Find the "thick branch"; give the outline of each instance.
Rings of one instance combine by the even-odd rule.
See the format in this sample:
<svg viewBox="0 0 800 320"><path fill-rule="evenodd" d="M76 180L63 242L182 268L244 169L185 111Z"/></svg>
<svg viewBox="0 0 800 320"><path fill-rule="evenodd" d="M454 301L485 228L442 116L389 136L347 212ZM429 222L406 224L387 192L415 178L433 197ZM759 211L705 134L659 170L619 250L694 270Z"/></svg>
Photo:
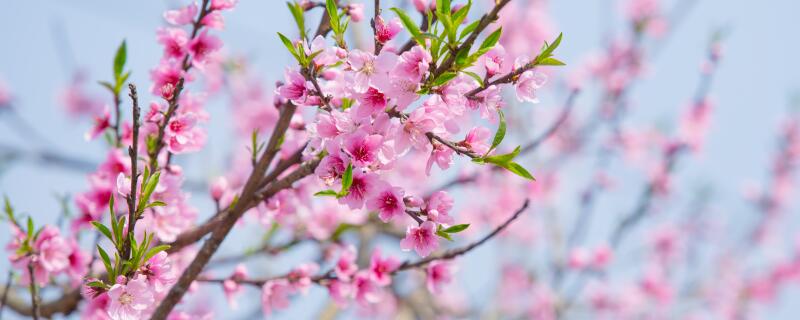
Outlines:
<svg viewBox="0 0 800 320"><path fill-rule="evenodd" d="M179 303L189 286L196 278L225 239L237 220L248 210L258 203L261 199L257 193L257 189L260 184L265 172L278 150L278 143L282 138L289 126L292 117L296 109L294 104L288 103L282 108L280 117L274 129L266 148L245 184L240 198L228 215L226 215L220 226L213 231L210 238L204 242L203 246L190 264L184 271L179 279L159 305L150 319L165 319L173 308Z"/></svg>

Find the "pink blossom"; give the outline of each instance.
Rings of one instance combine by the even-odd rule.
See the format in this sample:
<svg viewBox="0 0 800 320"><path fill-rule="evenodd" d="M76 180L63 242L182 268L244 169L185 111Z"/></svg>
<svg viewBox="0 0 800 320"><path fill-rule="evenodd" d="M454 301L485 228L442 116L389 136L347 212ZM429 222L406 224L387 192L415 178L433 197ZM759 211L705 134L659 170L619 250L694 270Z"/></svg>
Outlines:
<svg viewBox="0 0 800 320"><path fill-rule="evenodd" d="M376 114L376 113L384 111L387 105L387 99L384 94L374 87L369 87L364 93L360 95L358 99L359 103L355 110L355 115L359 118L364 118Z"/></svg>
<svg viewBox="0 0 800 320"><path fill-rule="evenodd" d="M425 257L438 248L439 245L436 233L436 224L431 221L425 221L418 227L409 226L406 233L406 237L400 241L400 246L403 251L415 250L418 255L422 257Z"/></svg>
<svg viewBox="0 0 800 320"><path fill-rule="evenodd" d="M362 270L355 274L352 284L353 285L354 295L357 302L362 305L366 305L378 302L380 298L378 287L376 287L370 276L367 272Z"/></svg>
<svg viewBox="0 0 800 320"><path fill-rule="evenodd" d="M445 191L436 191L428 199L425 208L426 211L430 220L438 223L447 224L451 224L454 222L453 218L448 214L453 207L454 201L450 195Z"/></svg>
<svg viewBox="0 0 800 320"><path fill-rule="evenodd" d="M50 276L63 271L70 266L70 252L66 250L68 244L64 238L60 236L60 231L55 227L48 225L44 226L35 236L35 239L28 239L27 233L21 230L12 224L11 229L12 235L11 242L6 246L6 250L10 253L9 260L14 268L23 270L21 284L28 284L31 280L31 275L28 269L28 264L32 262L33 270L33 275L38 285L43 286L49 282ZM32 242L28 250L20 251L25 242Z"/></svg>
<svg viewBox="0 0 800 320"><path fill-rule="evenodd" d="M498 44L481 57L483 61L484 67L489 78L504 71L505 69L505 60L506 54L505 50L502 45Z"/></svg>
<svg viewBox="0 0 800 320"><path fill-rule="evenodd" d="M355 49L349 52L347 58L347 63L350 69L354 71L353 78L354 83L353 90L358 93L364 93L370 85L372 79L380 77L388 77L388 73L394 68L398 59L397 55L393 53L385 51L380 53L377 57L370 53Z"/></svg>
<svg viewBox="0 0 800 320"><path fill-rule="evenodd" d="M538 103L539 101L536 95L536 91L544 85L547 79L546 75L543 73L529 70L524 72L519 78L516 83L516 96L519 102L525 102Z"/></svg>
<svg viewBox="0 0 800 320"><path fill-rule="evenodd" d="M369 134L360 130L350 135L345 139L344 144L345 150L348 154L356 167L367 167L374 163L377 159L379 149L383 142L383 138L379 135Z"/></svg>
<svg viewBox="0 0 800 320"><path fill-rule="evenodd" d="M116 183L117 192L121 195L124 196L128 196L131 192L131 179L126 176L125 173L120 172L117 176Z"/></svg>
<svg viewBox="0 0 800 320"><path fill-rule="evenodd" d="M387 286L391 284L392 280L392 273L399 267L400 263L399 261L392 257L383 258L379 249L375 249L372 254L370 262L369 273L371 280L376 284L380 286Z"/></svg>
<svg viewBox="0 0 800 320"><path fill-rule="evenodd" d="M210 195L215 201L219 201L228 190L229 188L228 180L224 177L221 176L214 180L210 185Z"/></svg>
<svg viewBox="0 0 800 320"><path fill-rule="evenodd" d="M193 151L200 149L205 142L205 135L200 129L195 127L197 120L196 115L190 112L188 113L182 113L177 115L172 118L166 127L165 134L165 138L168 143L167 144L169 151L175 153L181 153Z"/></svg>
<svg viewBox="0 0 800 320"><path fill-rule="evenodd" d="M392 76L390 77L382 77L375 80L375 86L388 97L392 104L395 105L398 111L402 111L419 98L418 92L420 88L420 84L419 80L401 76Z"/></svg>
<svg viewBox="0 0 800 320"><path fill-rule="evenodd" d="M405 211L405 205L403 201L404 192L402 188L392 186L387 183L382 183L376 188L376 192L366 203L367 210L378 211L379 218L384 222L388 222L398 216L402 216Z"/></svg>
<svg viewBox="0 0 800 320"><path fill-rule="evenodd" d="M207 14L201 21L202 25L208 28L222 30L225 24L224 19L221 13L216 11L212 11Z"/></svg>
<svg viewBox="0 0 800 320"><path fill-rule="evenodd" d="M69 266L69 251L65 250L68 246L67 242L61 235L59 230L55 226L47 225L39 232L33 245L33 251L39 254L35 262L43 267L48 272L53 273L61 271L65 269Z"/></svg>
<svg viewBox="0 0 800 320"><path fill-rule="evenodd" d="M261 300L263 313L267 316L271 314L273 309L284 309L288 307L290 303L288 297L291 292L291 288L288 282L282 279L267 281L262 287L262 296Z"/></svg>
<svg viewBox="0 0 800 320"><path fill-rule="evenodd" d="M69 239L69 265L66 270L73 286L79 285L84 279L83 279L87 274L89 262L91 261L91 254L81 249L78 243L75 239Z"/></svg>
<svg viewBox="0 0 800 320"><path fill-rule="evenodd" d="M375 191L378 180L374 174L370 173L361 173L354 170L353 175L353 181L348 193L346 196L339 199L339 203L347 205L350 209L358 209L362 208L366 199Z"/></svg>
<svg viewBox="0 0 800 320"><path fill-rule="evenodd" d="M136 320L146 316L142 313L154 303L154 299L153 294L148 287L144 278L140 277L135 279L130 280L125 283L118 283L112 286L108 293L110 299L110 303L108 309L108 313L112 320Z"/></svg>
<svg viewBox="0 0 800 320"><path fill-rule="evenodd" d="M189 41L189 35L185 30L178 28L161 28L157 30L157 41L164 46L164 58L182 59L186 53L185 47Z"/></svg>
<svg viewBox="0 0 800 320"><path fill-rule="evenodd" d="M358 266L356 264L356 254L354 246L349 246L342 250L334 268L337 278L344 281L349 281L352 275L358 270Z"/></svg>
<svg viewBox="0 0 800 320"><path fill-rule="evenodd" d="M364 4L362 3L352 3L347 6L347 12L353 22L358 22L362 20L364 16Z"/></svg>
<svg viewBox="0 0 800 320"><path fill-rule="evenodd" d="M583 269L588 265L590 257L589 256L590 253L584 248L575 248L570 251L568 259L568 263L567 263L570 268L577 269Z"/></svg>
<svg viewBox="0 0 800 320"><path fill-rule="evenodd" d="M421 108L413 111L398 129L400 129L394 134L395 140L395 147L397 152L402 154L411 146L418 150L425 150L429 144L426 134L428 132L432 132L437 126L437 122L426 113L426 110Z"/></svg>
<svg viewBox="0 0 800 320"><path fill-rule="evenodd" d="M401 55L395 68L398 75L410 78L416 81L420 81L427 74L429 66L432 60L431 54L420 46L416 46Z"/></svg>
<svg viewBox="0 0 800 320"><path fill-rule="evenodd" d="M191 80L183 70L179 63L174 60L164 61L162 60L161 64L150 72L150 77L153 82L151 89L151 93L162 97L164 88L169 88L168 95L172 96L172 91L176 88L179 81L184 77L187 81Z"/></svg>
<svg viewBox="0 0 800 320"><path fill-rule="evenodd" d="M94 139L101 134L107 129L111 127L110 118L110 113L107 107L106 107L102 115L94 117L94 124L90 130L84 136L85 140L89 141Z"/></svg>
<svg viewBox="0 0 800 320"><path fill-rule="evenodd" d="M451 282L452 281L451 268L450 264L448 262L440 261L432 261L426 269L426 285L428 289L431 293L437 294L441 292L443 286Z"/></svg>
<svg viewBox="0 0 800 320"><path fill-rule="evenodd" d="M278 88L277 93L283 98L297 102L301 102L305 99L310 86L303 75L294 70L287 69L284 74L285 79L285 83Z"/></svg>
<svg viewBox="0 0 800 320"><path fill-rule="evenodd" d="M227 279L223 283L223 291L230 306L234 310L238 308L238 302L237 297L242 290L241 286L237 280L242 280L247 278L247 272L246 267L242 264L238 264L235 268L233 274Z"/></svg>
<svg viewBox="0 0 800 320"><path fill-rule="evenodd" d="M325 40L325 37L319 35L312 40L310 44L304 43L304 51L307 56L317 53L317 55L313 60L315 66L319 68L325 66L329 66L339 62L341 58L348 54L337 47L328 47Z"/></svg>
<svg viewBox="0 0 800 320"><path fill-rule="evenodd" d="M323 159L315 170L315 174L327 185L332 185L336 180L340 178L346 169L345 161L343 159L339 154L330 154Z"/></svg>
<svg viewBox="0 0 800 320"><path fill-rule="evenodd" d="M348 302L348 298L353 295L353 286L347 282L341 281L335 279L330 281L327 285L328 291L331 298L338 306L343 307L347 306Z"/></svg>
<svg viewBox="0 0 800 320"><path fill-rule="evenodd" d="M8 87L4 81L0 80L0 109L7 107L10 105L12 96L10 91ZM65 91L68 92L70 91Z"/></svg>
<svg viewBox="0 0 800 320"><path fill-rule="evenodd" d="M148 283L156 293L160 293L164 292L173 284L176 279L175 273L168 258L167 252L162 251L152 257L140 267L139 272L141 275L145 277Z"/></svg>
<svg viewBox="0 0 800 320"><path fill-rule="evenodd" d="M428 10L429 9L434 9L435 7L435 1L427 0L413 0L413 3L416 9L420 12L424 12Z"/></svg>
<svg viewBox="0 0 800 320"><path fill-rule="evenodd" d="M662 304L669 303L673 297L673 289L663 273L658 271L649 271L644 276L640 283L641 288L644 293L651 298Z"/></svg>
<svg viewBox="0 0 800 320"><path fill-rule="evenodd" d="M306 294L312 283L311 277L319 270L319 266L314 263L304 263L289 272L288 277L290 284L294 290Z"/></svg>
<svg viewBox="0 0 800 320"><path fill-rule="evenodd" d="M494 121L497 119L497 112L503 105L503 99L500 88L495 85L491 85L476 95L476 99L468 101L468 106L473 109L479 109L482 118Z"/></svg>
<svg viewBox="0 0 800 320"><path fill-rule="evenodd" d="M164 13L164 17L167 22L174 25L178 26L185 25L191 23L198 12L198 8L196 3L192 1L192 3L184 7L174 10L169 10Z"/></svg>
<svg viewBox="0 0 800 320"><path fill-rule="evenodd" d="M217 50L222 46L222 42L216 37L208 34L207 31L203 31L188 43L187 50L192 56L192 62L196 65L203 64L209 55Z"/></svg>
<svg viewBox="0 0 800 320"><path fill-rule="evenodd" d="M454 152L451 148L439 143L435 143L426 164L426 174L430 176L430 171L434 162L438 167L444 170L448 169L453 162L452 155L453 157Z"/></svg>
<svg viewBox="0 0 800 320"><path fill-rule="evenodd" d="M613 252L611 248L607 245L603 245L596 248L591 262L593 267L597 269L601 269L606 268L611 261L613 257Z"/></svg>
<svg viewBox="0 0 800 320"><path fill-rule="evenodd" d="M474 127L468 132L463 141L459 142L458 145L469 149L479 154L484 154L489 150L490 146L487 142L487 139L493 135L490 130L484 127Z"/></svg>
<svg viewBox="0 0 800 320"><path fill-rule="evenodd" d="M234 8L237 4L239 0L211 0L211 3L209 8L212 10L226 10Z"/></svg>
<svg viewBox="0 0 800 320"><path fill-rule="evenodd" d="M394 38L403 28L399 18L394 18L387 24L380 15L375 20L375 26L376 30L375 33L376 40L380 43L384 44Z"/></svg>
<svg viewBox="0 0 800 320"><path fill-rule="evenodd" d="M104 107L102 100L88 92L86 87L87 77L83 72L76 72L71 82L59 94L59 100L69 114L77 116L84 115L95 115L102 112ZM0 81L0 109L5 106L9 106L11 101L10 93L4 88L4 84Z"/></svg>

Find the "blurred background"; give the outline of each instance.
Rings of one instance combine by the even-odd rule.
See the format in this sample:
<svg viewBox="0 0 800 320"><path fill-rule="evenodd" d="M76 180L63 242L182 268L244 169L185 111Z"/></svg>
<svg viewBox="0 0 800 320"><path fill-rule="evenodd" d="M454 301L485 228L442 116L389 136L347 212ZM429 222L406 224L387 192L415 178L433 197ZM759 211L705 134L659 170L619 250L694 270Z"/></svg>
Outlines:
<svg viewBox="0 0 800 320"><path fill-rule="evenodd" d="M800 30L800 2L787 0L766 2L711 0L678 0L660 2L669 22L662 36L646 38L647 57L642 74L629 91L627 122L674 130L701 80L701 64L707 60L710 38L722 30L722 58L711 85L710 98L714 106L703 150L680 162L671 190L675 200L663 210L681 212L700 196L705 197L718 232L749 229L759 218L758 208L747 197L768 182L784 120L794 115L800 74L800 47L791 30ZM32 215L40 223L56 223L65 208L74 206L69 196L86 189L86 174L104 159L106 147L101 141L86 142L83 137L92 120L68 115L60 98L77 76L84 77L91 94L110 104L110 96L94 82L111 77L112 57L122 38L128 42L128 66L133 72L130 81L146 89L149 85L149 70L158 63L162 51L155 38L155 29L164 25L162 11L182 5L176 1L147 1L117 2L87 0L81 1L21 1L6 4L0 15L0 80L11 95L12 110L0 110L0 193L10 197L18 211ZM519 142L535 136L520 127L540 132L562 107L567 92L557 79L567 79L593 54L601 51L612 39L628 37L629 26L624 15L624 2L601 0L542 1L541 9L552 23L551 40L559 31L565 34L557 55L568 66L554 71L538 105L514 106L529 109L525 115L542 115L526 128L523 120L511 120L510 128ZM295 28L283 2L241 0L235 10L226 14L226 29L215 33L224 41L224 53L250 61L250 68L268 87L283 77L283 68L293 61L275 36L275 32L293 33ZM213 206L203 184L228 170L230 152L238 147L226 96L216 95L205 108L211 115L208 144L200 154L177 159L195 190L191 201L205 217ZM497 259L527 259L535 253L510 249L499 242L485 245L461 260L458 276L468 305L488 306L493 304L501 267ZM615 188L596 201L596 225L610 223L634 206L646 176L614 157L605 173L613 178ZM586 158L562 167L554 214L566 225L579 209L580 193L594 173L596 148L584 153ZM789 253L796 245L798 220L797 193L793 192L769 246L776 252ZM238 311L227 311L220 288L214 288L190 303L213 305L227 318L261 317L256 291L241 303ZM326 303L324 289L314 288L309 297L298 297L287 310L276 313L275 318L296 319L315 318ZM800 312L798 286L789 286L762 312L766 319L795 319ZM253 260L249 265L256 275L287 270L312 249L302 247L284 256ZM237 251L264 233L263 227L247 225L225 242L219 255ZM575 101L574 114L590 117L600 94L587 89ZM777 253L765 252L747 261L756 273L761 262L770 261ZM353 37L368 37L371 31L367 22L360 22ZM535 156L525 166L535 174L543 174ZM9 242L9 229L0 226L0 244ZM644 229L635 231L628 241L646 236ZM586 238L600 238L605 231L589 231ZM311 12L308 24L315 24L320 11ZM8 260L0 258L0 270L8 270ZM4 316L12 320L17 316L6 309ZM372 14L371 3L366 3L365 13ZM487 8L487 1L475 1L480 7ZM411 8L411 4L398 1L398 6ZM452 172L436 178L447 181ZM532 211L552 211L537 206ZM619 272L624 276L625 259ZM6 271L0 277L5 283Z"/></svg>

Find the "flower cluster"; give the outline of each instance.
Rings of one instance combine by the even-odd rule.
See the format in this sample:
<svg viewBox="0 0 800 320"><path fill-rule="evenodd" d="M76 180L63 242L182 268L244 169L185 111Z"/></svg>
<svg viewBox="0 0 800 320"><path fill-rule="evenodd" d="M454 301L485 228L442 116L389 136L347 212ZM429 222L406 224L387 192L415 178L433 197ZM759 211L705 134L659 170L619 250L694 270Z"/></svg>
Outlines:
<svg viewBox="0 0 800 320"><path fill-rule="evenodd" d="M21 282L26 285L32 282L40 286L46 285L57 275L65 274L72 284L80 283L87 271L90 261L90 254L80 248L76 240L63 237L56 226L47 225L35 231L32 222L28 222L27 231L15 222L11 226L12 240L5 248L9 254L9 259L13 267L23 271ZM13 219L13 213L9 216Z"/></svg>

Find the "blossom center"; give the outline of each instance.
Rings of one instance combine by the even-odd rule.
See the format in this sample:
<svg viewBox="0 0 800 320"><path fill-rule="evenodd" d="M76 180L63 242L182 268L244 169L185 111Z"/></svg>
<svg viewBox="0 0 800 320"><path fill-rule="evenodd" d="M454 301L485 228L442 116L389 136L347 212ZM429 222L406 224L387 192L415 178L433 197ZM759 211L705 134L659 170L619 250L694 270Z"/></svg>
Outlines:
<svg viewBox="0 0 800 320"><path fill-rule="evenodd" d="M120 296L118 300L120 304L124 305L128 305L132 303L133 301L133 296L130 294L126 292L121 295Z"/></svg>

